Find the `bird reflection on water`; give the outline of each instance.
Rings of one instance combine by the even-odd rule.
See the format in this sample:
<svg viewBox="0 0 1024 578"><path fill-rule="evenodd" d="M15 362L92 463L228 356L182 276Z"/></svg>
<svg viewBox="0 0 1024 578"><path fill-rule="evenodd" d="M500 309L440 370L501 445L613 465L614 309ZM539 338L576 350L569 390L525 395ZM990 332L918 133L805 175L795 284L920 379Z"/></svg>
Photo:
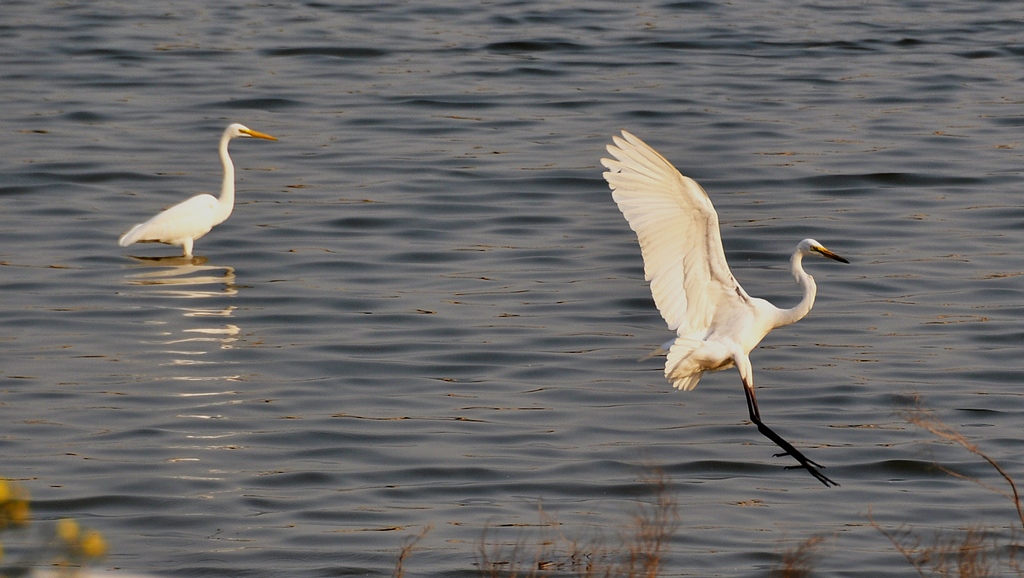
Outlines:
<svg viewBox="0 0 1024 578"><path fill-rule="evenodd" d="M166 297L197 298L238 294L234 267L207 265L209 260L205 257L190 257L175 256L154 258L134 257L137 262L148 267L159 266L159 270L154 270L128 276L128 284L136 286L165 287L165 291L147 292L148 295L161 294Z"/></svg>
<svg viewBox="0 0 1024 578"><path fill-rule="evenodd" d="M221 363L225 361L208 361L203 358L214 350L233 349L243 333L237 324L225 322L233 317L236 306L219 304L212 307L202 307L192 301L222 297L234 297L238 292L234 267L209 265L206 258L165 257L157 259L136 258L148 270L127 275L127 285L137 288L130 296L189 301L189 307L174 305L169 308L181 312L182 323L165 320L154 320L149 323L163 327L155 341L165 348L162 352L172 356L165 364L176 366ZM178 381L217 380L237 380L241 376L233 374L210 377L173 377Z"/></svg>

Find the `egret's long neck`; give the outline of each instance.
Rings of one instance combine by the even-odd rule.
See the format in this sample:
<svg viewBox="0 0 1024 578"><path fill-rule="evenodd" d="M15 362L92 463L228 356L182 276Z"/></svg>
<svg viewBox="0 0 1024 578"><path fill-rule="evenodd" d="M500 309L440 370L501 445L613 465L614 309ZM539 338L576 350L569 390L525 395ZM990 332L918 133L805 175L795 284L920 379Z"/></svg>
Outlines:
<svg viewBox="0 0 1024 578"><path fill-rule="evenodd" d="M791 256L791 271L797 283L803 289L803 296L800 302L792 308L780 310L777 327L795 323L807 315L813 306L816 294L816 285L812 277L804 271L802 264L803 252L797 251Z"/></svg>
<svg viewBox="0 0 1024 578"><path fill-rule="evenodd" d="M230 215L233 209L235 190L235 177L233 164L228 152L228 144L232 138L226 131L220 142L219 149L219 153L223 168L223 173L222 189L219 198L219 222L226 220Z"/></svg>

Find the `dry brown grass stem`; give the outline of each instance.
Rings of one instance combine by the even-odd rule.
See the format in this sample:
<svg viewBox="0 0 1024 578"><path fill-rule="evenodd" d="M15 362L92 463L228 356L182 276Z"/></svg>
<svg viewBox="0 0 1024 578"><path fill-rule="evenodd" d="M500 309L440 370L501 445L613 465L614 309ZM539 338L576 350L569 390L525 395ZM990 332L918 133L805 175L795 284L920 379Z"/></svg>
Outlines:
<svg viewBox="0 0 1024 578"><path fill-rule="evenodd" d="M770 575L774 578L807 578L813 575L814 563L818 548L826 541L827 537L822 535L818 535L807 539L783 554L781 567L774 570Z"/></svg>
<svg viewBox="0 0 1024 578"><path fill-rule="evenodd" d="M581 578L656 578L662 570L663 559L668 550L671 537L679 524L677 501L671 492L665 475L660 469L652 468L641 481L652 490L653 500L638 505L630 525L615 544L610 545L599 537L583 542L565 536L559 529L561 525L552 517L540 510L541 528L555 531L553 536L522 537L512 546L488 543L486 534L482 537L478 551L479 569L482 576L493 578L536 578L571 575Z"/></svg>
<svg viewBox="0 0 1024 578"><path fill-rule="evenodd" d="M960 479L967 479L1007 498L1014 505L1022 529L1011 529L1011 536L1005 540L980 526L971 527L953 534L945 532L938 533L929 541L925 541L911 528L905 525L891 531L883 528L874 520L869 509L868 518L870 525L886 537L894 547L915 569L918 575L956 576L967 578L1012 575L1022 576L1020 531L1024 529L1024 513L1016 483L1004 468L961 433L921 407L920 400L916 398L914 408L901 412L901 416L908 422L919 427L941 439L962 447L988 463L1007 483L1009 491L995 487L976 478L958 473L940 466L942 470Z"/></svg>
<svg viewBox="0 0 1024 578"><path fill-rule="evenodd" d="M881 533L892 543L894 547L915 569L918 575L923 578L930 574L941 576L958 576L962 578L980 578L1005 575L996 569L988 553L998 549L997 540L981 527L967 528L959 536L936 535L930 543L926 543L909 528L902 526L893 532L883 528L868 514L870 525ZM1013 553L1015 546L1011 543L1007 561L1010 569L1016 569L1015 574L1021 575L1018 566L1017 556Z"/></svg>
<svg viewBox="0 0 1024 578"><path fill-rule="evenodd" d="M918 397L913 409L902 411L902 417L910 423L916 425L938 437L959 445L987 462L1006 482L1010 488L1009 492L1000 489L985 483L979 479L959 474L946 468L941 469L956 477L968 479L1009 499L1015 507L1022 530L1024 530L1024 510L1018 489L1012 477L991 457L985 453L981 449L952 427L938 419L933 413L922 408Z"/></svg>
<svg viewBox="0 0 1024 578"><path fill-rule="evenodd" d="M628 568L631 576L642 576L646 578L655 578L660 573L663 556L668 551L668 542L678 526L679 520L677 499L670 491L666 477L663 470L652 468L642 481L651 488L654 498L652 502L638 505L633 521L632 539L624 542L629 545Z"/></svg>
<svg viewBox="0 0 1024 578"><path fill-rule="evenodd" d="M417 535L407 538L405 543L400 551L393 574L393 578L404 578L404 566L405 562L416 546L432 529L433 525L426 525Z"/></svg>

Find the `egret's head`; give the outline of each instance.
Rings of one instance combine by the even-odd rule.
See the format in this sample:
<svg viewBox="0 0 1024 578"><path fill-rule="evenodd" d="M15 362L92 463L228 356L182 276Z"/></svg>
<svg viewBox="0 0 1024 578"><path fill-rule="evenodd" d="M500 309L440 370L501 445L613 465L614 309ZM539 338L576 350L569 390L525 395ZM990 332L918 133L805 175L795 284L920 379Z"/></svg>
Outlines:
<svg viewBox="0 0 1024 578"><path fill-rule="evenodd" d="M226 130L226 134L229 138L242 137L252 137L275 141L278 139L270 135L253 130L241 124L236 123L228 126Z"/></svg>
<svg viewBox="0 0 1024 578"><path fill-rule="evenodd" d="M848 260L834 253L826 248L814 239L805 239L800 242L797 248L797 251L805 255L818 255L844 263L849 263Z"/></svg>

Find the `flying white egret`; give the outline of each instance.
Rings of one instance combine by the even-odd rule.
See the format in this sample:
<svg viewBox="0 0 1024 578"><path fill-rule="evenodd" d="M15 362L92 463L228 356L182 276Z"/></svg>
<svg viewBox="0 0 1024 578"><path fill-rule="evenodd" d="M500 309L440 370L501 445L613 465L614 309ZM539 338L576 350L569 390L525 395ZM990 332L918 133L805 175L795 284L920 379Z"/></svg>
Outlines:
<svg viewBox="0 0 1024 578"><path fill-rule="evenodd" d="M228 152L228 142L237 137L252 137L275 141L275 137L252 130L240 124L231 124L224 131L219 144L219 154L223 165L224 173L220 197L216 198L209 194L200 194L167 209L145 222L134 226L119 239L119 245L125 247L137 242L158 242L182 247L185 258L191 258L194 241L205 235L215 226L226 220L233 210L235 189L234 182L234 167Z"/></svg>
<svg viewBox="0 0 1024 578"><path fill-rule="evenodd" d="M724 253L717 214L707 194L697 182L683 175L666 159L634 135L622 130L622 138L615 136L606 150L616 159L601 159L614 200L638 238L654 301L670 329L678 332L675 340L667 343L666 377L680 390L693 390L704 372L736 367L742 380L750 419L762 433L789 454L825 486L838 485L819 471L820 465L810 460L762 422L756 400L752 370L749 354L771 330L799 321L812 309L816 293L815 281L801 268L804 255L817 255L843 262L849 262L812 239L801 240L791 258L791 272L803 292L803 299L792 309L779 309L766 300L749 296L733 277Z"/></svg>

